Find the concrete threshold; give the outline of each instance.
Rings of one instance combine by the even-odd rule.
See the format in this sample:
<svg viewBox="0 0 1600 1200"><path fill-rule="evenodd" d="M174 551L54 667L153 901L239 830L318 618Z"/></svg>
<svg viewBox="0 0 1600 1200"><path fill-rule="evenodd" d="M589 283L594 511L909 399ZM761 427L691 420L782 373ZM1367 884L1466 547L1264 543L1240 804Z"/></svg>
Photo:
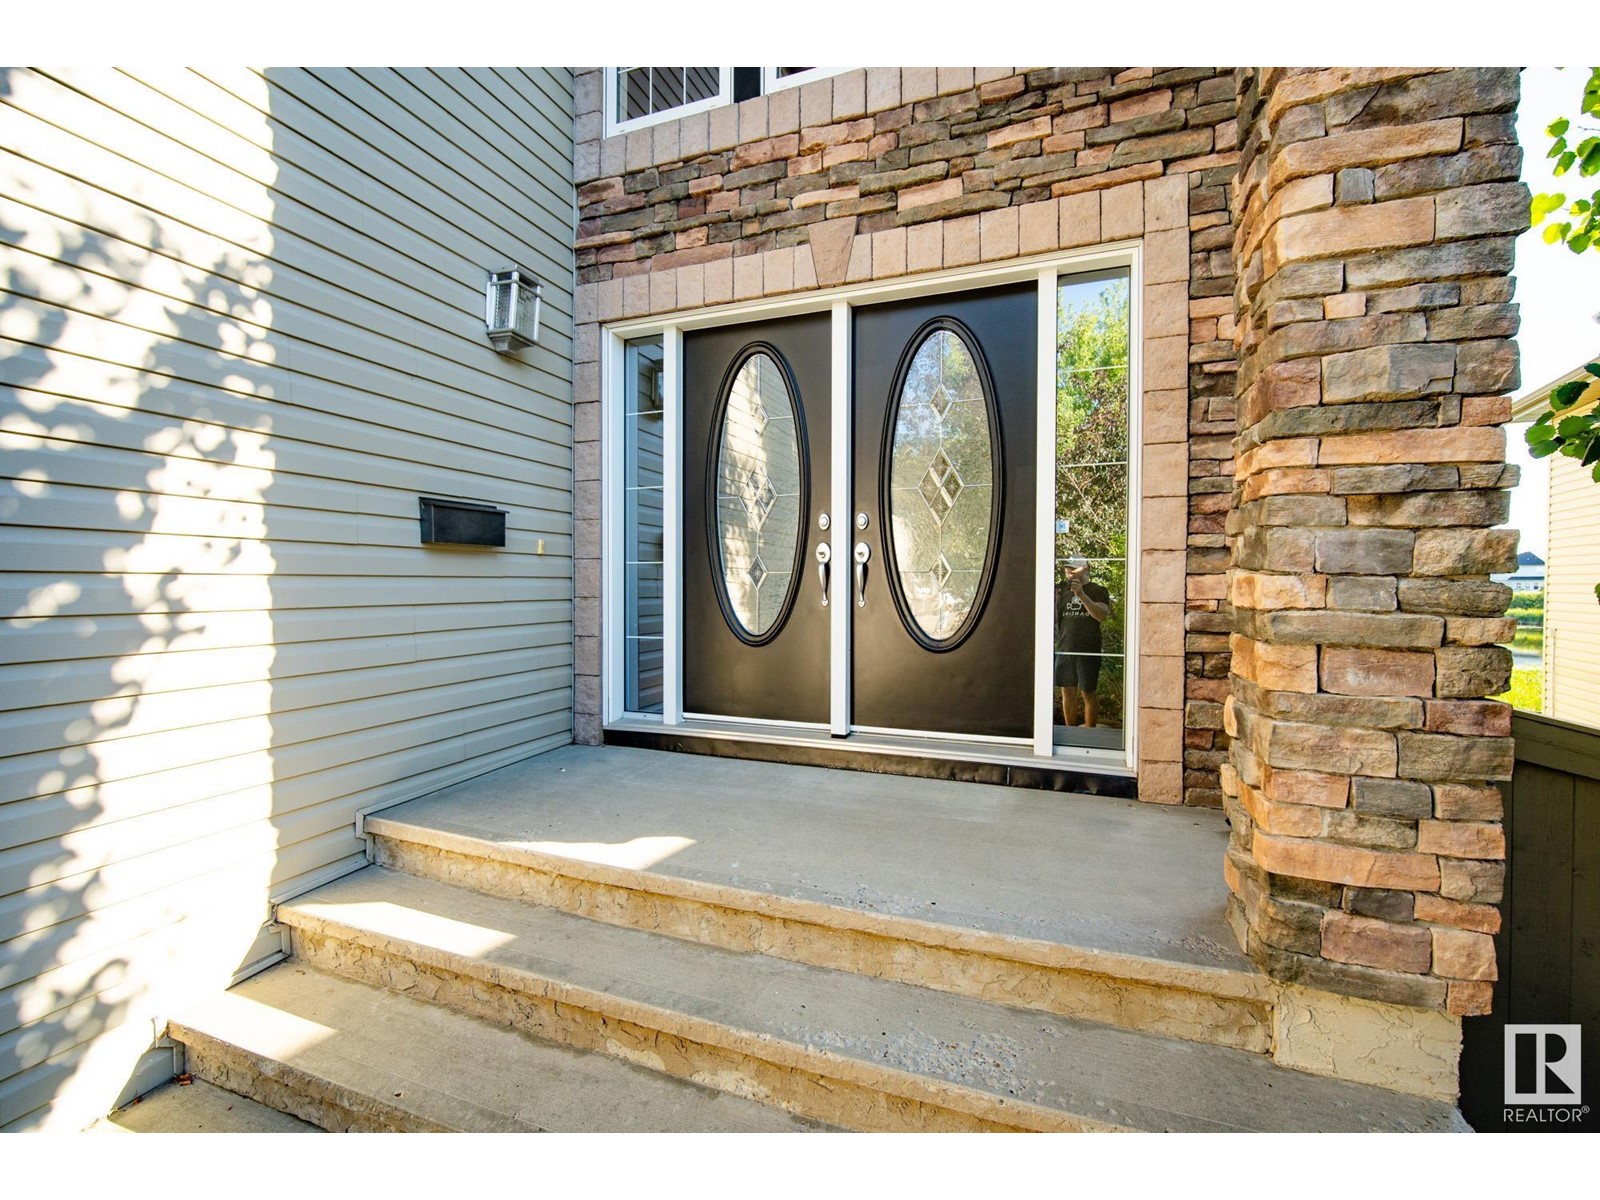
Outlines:
<svg viewBox="0 0 1600 1200"><path fill-rule="evenodd" d="M674 885L695 885L828 907L868 917L897 918L952 931L1073 948L1097 956L1125 957L1259 977L1228 928L1221 866L1228 838L1223 816L1211 810L1161 807L1125 800L620 748L574 746L555 751L367 818L366 833L445 846L451 837L536 859L555 860L616 882L648 876L650 888L672 892Z"/></svg>

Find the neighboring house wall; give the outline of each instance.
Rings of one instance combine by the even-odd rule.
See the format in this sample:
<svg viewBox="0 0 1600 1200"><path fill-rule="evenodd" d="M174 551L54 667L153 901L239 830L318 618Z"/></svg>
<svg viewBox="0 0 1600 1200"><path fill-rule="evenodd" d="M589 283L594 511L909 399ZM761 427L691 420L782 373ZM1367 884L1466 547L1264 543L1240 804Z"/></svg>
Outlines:
<svg viewBox="0 0 1600 1200"><path fill-rule="evenodd" d="M577 174L580 208L577 361L577 737L590 743L601 738L600 583L600 420L599 323L940 270L1128 239L1144 241L1144 396L1135 399L1143 418L1143 493L1133 509L1141 530L1139 794L1148 801L1220 804L1217 769L1227 756L1221 706L1228 693L1227 551L1224 526L1232 492L1234 409L1231 182L1237 161L1233 68L861 68L609 138L603 137L601 70L577 72Z"/></svg>
<svg viewBox="0 0 1600 1200"><path fill-rule="evenodd" d="M569 71L271 71L0 71L0 566L0 960L0 1127L80 1127L165 1065L147 1053L166 1016L277 949L268 903L364 861L353 818L362 807L409 798L571 740L571 367L573 240L571 75ZM545 281L541 342L515 359L494 354L483 335L484 273L517 261ZM509 545L497 552L419 546L418 495L465 496L509 509Z"/></svg>
<svg viewBox="0 0 1600 1200"><path fill-rule="evenodd" d="M1548 459L1548 546L1545 581L1544 648L1546 716L1600 728L1600 604L1594 586L1600 583L1600 485L1592 479L1592 469L1560 454Z"/></svg>
<svg viewBox="0 0 1600 1200"><path fill-rule="evenodd" d="M1239 263L1239 506L1229 525L1236 538L1231 764L1222 776L1232 825L1228 867L1236 929L1249 954L1274 976L1356 996L1467 1015L1488 1011L1506 851L1499 789L1512 770L1509 706L1484 699L1506 689L1510 668L1509 588L1488 577L1515 569L1517 532L1503 528L1517 471L1505 463L1505 429L1519 372L1512 279L1515 237L1529 224L1514 125L1520 84L1515 69L1256 69L1243 81L1236 255Z"/></svg>

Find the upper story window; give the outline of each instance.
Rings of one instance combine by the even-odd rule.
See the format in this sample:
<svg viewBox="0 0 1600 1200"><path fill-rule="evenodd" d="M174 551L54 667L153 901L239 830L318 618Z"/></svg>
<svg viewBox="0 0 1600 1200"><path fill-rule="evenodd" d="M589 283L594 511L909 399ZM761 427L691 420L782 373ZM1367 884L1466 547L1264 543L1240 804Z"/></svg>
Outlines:
<svg viewBox="0 0 1600 1200"><path fill-rule="evenodd" d="M690 115L710 108L801 85L844 69L828 67L605 67L605 134L610 136Z"/></svg>
<svg viewBox="0 0 1600 1200"><path fill-rule="evenodd" d="M724 67L620 67L606 69L606 121L608 132L615 133L687 115L728 101L732 93L732 70Z"/></svg>

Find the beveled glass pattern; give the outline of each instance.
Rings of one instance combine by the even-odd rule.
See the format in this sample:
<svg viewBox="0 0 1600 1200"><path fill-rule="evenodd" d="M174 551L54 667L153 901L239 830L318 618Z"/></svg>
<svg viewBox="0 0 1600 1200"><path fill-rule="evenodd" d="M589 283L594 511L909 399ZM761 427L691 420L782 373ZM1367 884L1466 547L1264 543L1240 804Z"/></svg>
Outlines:
<svg viewBox="0 0 1600 1200"><path fill-rule="evenodd" d="M771 356L760 351L746 360L733 381L725 408L718 444L716 512L722 588L728 607L746 636L765 636L781 616L794 580L794 560L803 520L800 505L802 467L796 409L781 368Z"/></svg>
<svg viewBox="0 0 1600 1200"><path fill-rule="evenodd" d="M936 329L917 347L900 394L892 440L889 487L889 516L895 568L911 616L928 639L946 641L960 631L978 598L990 549L995 467L988 404L973 354L961 337L948 329Z"/></svg>

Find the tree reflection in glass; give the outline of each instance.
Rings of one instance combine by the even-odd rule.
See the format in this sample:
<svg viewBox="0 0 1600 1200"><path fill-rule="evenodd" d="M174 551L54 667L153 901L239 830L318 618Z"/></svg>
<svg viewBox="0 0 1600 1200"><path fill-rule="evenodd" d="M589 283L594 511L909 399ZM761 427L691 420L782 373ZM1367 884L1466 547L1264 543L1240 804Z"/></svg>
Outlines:
<svg viewBox="0 0 1600 1200"><path fill-rule="evenodd" d="M1129 275L1124 271L1063 279L1058 290L1056 369L1055 681L1058 743L1115 748L1123 746L1129 490Z"/></svg>

